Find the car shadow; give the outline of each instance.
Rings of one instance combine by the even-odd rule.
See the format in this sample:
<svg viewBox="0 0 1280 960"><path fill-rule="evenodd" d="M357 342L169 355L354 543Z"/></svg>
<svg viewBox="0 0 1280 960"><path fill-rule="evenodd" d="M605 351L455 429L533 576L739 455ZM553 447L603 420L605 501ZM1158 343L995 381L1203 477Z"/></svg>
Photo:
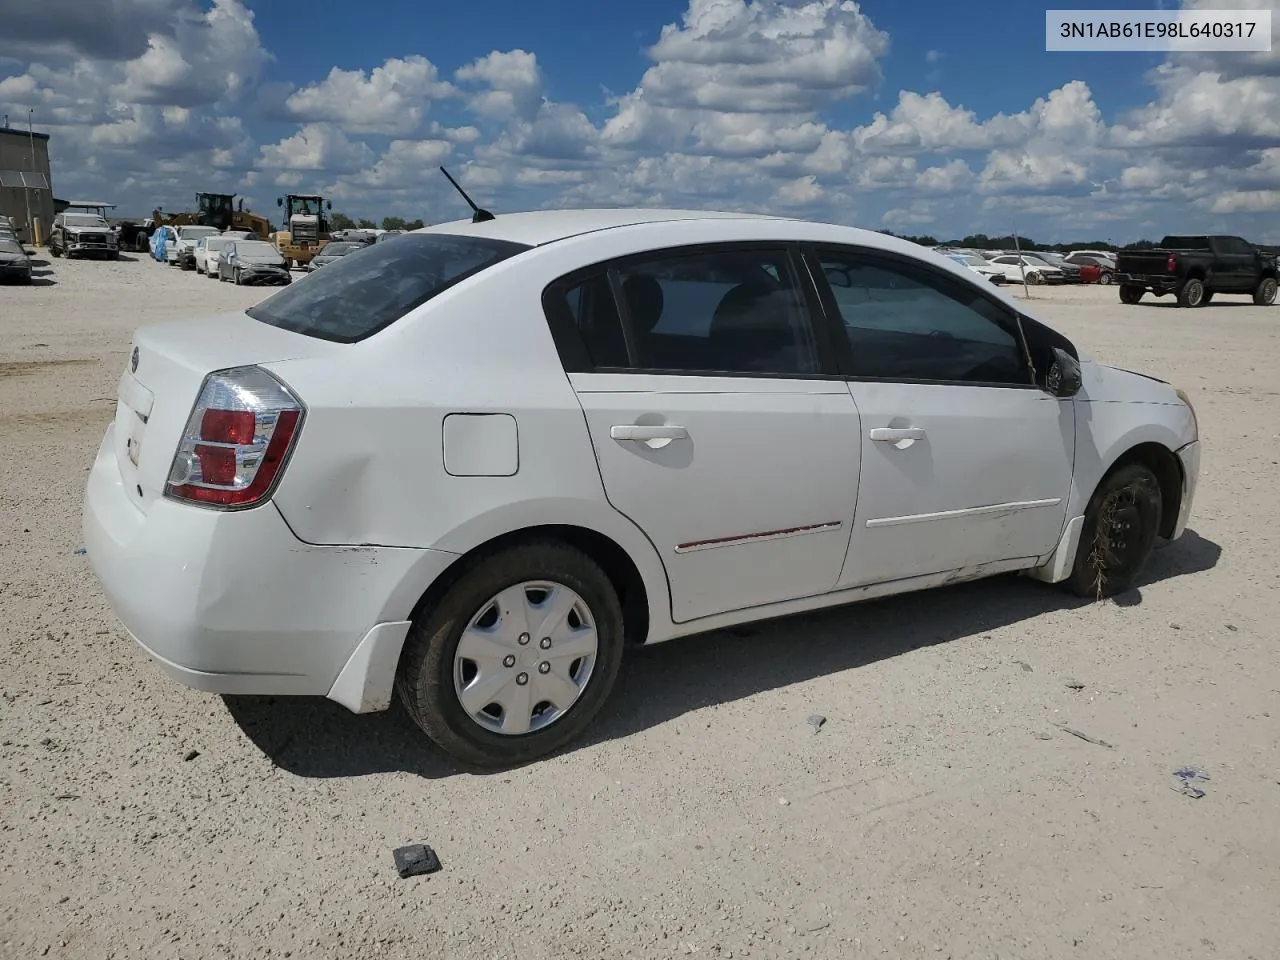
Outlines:
<svg viewBox="0 0 1280 960"><path fill-rule="evenodd" d="M1092 602L1023 576L1007 575L928 591L928 603L921 603L920 594L901 595L694 636L629 651L612 698L582 738L565 748L565 752L632 735L696 710L856 668L924 648L988 632L1053 611L1080 608ZM431 744L396 700L389 711L358 716L324 697L222 697L234 722L276 766L301 777L322 778L405 772L428 778L501 772L464 768ZM1181 539L1154 551L1137 586L1113 600L1124 607L1140 605L1144 586L1212 569L1222 555L1220 546L1188 529Z"/></svg>
<svg viewBox="0 0 1280 960"><path fill-rule="evenodd" d="M1142 300L1136 306L1145 308L1168 309L1186 309L1209 310L1220 308L1239 308L1256 306L1251 299L1214 301L1195 308L1182 308L1175 298L1161 298L1161 300ZM1248 296L1246 293L1238 296Z"/></svg>

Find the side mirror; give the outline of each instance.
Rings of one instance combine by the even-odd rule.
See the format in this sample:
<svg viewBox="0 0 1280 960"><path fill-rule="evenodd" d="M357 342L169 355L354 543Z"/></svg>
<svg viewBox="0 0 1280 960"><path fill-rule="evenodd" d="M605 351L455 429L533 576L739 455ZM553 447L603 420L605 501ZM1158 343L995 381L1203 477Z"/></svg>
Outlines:
<svg viewBox="0 0 1280 960"><path fill-rule="evenodd" d="M327 209L332 212L332 202L328 200L327 205Z"/></svg>
<svg viewBox="0 0 1280 960"><path fill-rule="evenodd" d="M1052 360L1044 379L1044 389L1053 396L1061 398L1074 397L1082 387L1082 373L1078 360L1061 348L1055 347L1052 350Z"/></svg>
<svg viewBox="0 0 1280 960"><path fill-rule="evenodd" d="M278 197L277 200L277 206L282 208L283 204L283 199Z"/></svg>

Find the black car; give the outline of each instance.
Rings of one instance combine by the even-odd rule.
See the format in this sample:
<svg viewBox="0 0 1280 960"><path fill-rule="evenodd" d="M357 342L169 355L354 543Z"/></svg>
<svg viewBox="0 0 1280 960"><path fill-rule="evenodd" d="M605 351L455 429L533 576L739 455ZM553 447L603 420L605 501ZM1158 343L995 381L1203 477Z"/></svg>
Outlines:
<svg viewBox="0 0 1280 960"><path fill-rule="evenodd" d="M13 282L30 284L32 280L32 269L30 260L22 244L16 240L5 238L0 238L0 282Z"/></svg>

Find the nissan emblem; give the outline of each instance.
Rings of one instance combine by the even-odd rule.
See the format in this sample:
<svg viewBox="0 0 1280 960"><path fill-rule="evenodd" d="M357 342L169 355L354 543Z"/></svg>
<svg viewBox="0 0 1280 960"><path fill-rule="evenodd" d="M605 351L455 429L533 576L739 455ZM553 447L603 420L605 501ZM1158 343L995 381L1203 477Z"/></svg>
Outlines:
<svg viewBox="0 0 1280 960"><path fill-rule="evenodd" d="M140 356L139 349L135 346L132 352L130 366L131 372L136 372L138 368Z"/></svg>

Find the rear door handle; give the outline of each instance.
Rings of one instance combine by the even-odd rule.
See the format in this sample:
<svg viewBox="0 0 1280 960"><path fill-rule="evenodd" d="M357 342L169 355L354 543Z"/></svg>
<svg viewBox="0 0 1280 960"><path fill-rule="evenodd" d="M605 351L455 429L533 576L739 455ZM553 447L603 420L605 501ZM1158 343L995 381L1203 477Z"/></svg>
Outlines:
<svg viewBox="0 0 1280 960"><path fill-rule="evenodd" d="M926 434L924 428L914 427L905 428L873 428L870 432L870 437L873 441L886 442L896 442L906 440L919 440L925 438Z"/></svg>
<svg viewBox="0 0 1280 960"><path fill-rule="evenodd" d="M644 443L655 449L665 446L673 440L686 439L690 436L685 427L677 425L654 425L627 424L610 426L610 438L617 440Z"/></svg>

